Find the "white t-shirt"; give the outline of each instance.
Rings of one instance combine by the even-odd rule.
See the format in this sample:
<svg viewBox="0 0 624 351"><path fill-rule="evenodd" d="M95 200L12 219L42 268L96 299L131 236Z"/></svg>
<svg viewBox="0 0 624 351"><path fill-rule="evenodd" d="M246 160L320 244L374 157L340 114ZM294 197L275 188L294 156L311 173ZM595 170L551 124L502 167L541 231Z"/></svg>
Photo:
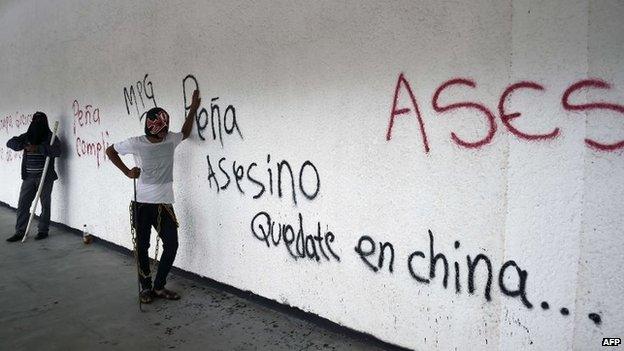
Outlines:
<svg viewBox="0 0 624 351"><path fill-rule="evenodd" d="M173 172L174 154L175 148L179 145L183 138L183 133L169 132L163 141L157 143L153 143L148 140L146 136L131 137L121 142L116 143L112 146L120 155L133 154L136 166L140 168L141 172L137 182L137 202L146 203L158 203L174 204L173 181Z"/></svg>

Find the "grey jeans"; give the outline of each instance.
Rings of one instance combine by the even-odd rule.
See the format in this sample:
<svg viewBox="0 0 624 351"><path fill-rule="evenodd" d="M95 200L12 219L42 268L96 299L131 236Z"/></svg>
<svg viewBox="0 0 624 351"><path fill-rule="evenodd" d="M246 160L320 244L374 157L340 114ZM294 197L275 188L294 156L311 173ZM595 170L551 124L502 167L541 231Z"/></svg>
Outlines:
<svg viewBox="0 0 624 351"><path fill-rule="evenodd" d="M37 192L40 180L40 177L30 177L30 176L23 180L20 191L17 213L17 217L15 229L17 233L24 233L27 226L30 214L30 208ZM40 198L41 208L41 213L39 217L38 228L38 232L47 234L49 230L50 218L51 196L54 181L45 181Z"/></svg>

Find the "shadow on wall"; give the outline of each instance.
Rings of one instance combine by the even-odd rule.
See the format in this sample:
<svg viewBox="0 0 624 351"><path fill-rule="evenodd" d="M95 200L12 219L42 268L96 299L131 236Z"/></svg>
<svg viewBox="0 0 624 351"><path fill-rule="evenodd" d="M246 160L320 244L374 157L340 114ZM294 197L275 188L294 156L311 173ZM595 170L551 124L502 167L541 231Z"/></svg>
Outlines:
<svg viewBox="0 0 624 351"><path fill-rule="evenodd" d="M185 252L185 256L191 260L190 264L194 267L200 264L199 260L203 255L198 251L199 245L191 243L201 241L207 247L211 247L210 242L212 239L208 235L203 235L196 229L198 227L195 221L196 216L192 215L190 216L186 215L182 220L178 215L179 225L179 232L178 234L181 242L187 242L187 245L183 245L183 249ZM177 214L189 214L194 212L193 208L187 198L182 197L175 203L174 207Z"/></svg>
<svg viewBox="0 0 624 351"><path fill-rule="evenodd" d="M57 195L59 207L62 211L58 214L59 222L64 223L68 223L67 215L71 209L70 210L71 196L70 192L71 187L70 184L71 180L68 169L69 165L69 154L70 152L68 142L69 141L64 138L59 137L61 149L61 157L58 158L55 163L56 170L59 178L57 182L64 185L61 187L57 186L55 191ZM65 131L68 127L65 121L72 119L68 116L61 115L58 117L59 125L59 131L61 136L64 135L63 131Z"/></svg>

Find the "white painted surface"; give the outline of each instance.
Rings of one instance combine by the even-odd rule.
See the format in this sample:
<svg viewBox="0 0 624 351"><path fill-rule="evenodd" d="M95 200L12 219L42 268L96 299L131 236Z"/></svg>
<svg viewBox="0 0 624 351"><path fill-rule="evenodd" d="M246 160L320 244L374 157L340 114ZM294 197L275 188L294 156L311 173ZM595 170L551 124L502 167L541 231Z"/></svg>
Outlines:
<svg viewBox="0 0 624 351"><path fill-rule="evenodd" d="M20 160L4 146L9 137L26 131L18 116L41 110L60 123L65 155L56 162L60 177L53 192L53 219L79 229L86 222L97 236L130 248L127 206L133 186L104 156L80 155L80 141L112 143L144 131L134 104L127 113L123 90L148 75L158 105L171 112L174 130L182 126L184 107L182 79L191 73L200 83L203 107L210 113L212 97L223 111L233 105L242 135L224 135L223 146L205 129L203 142L196 131L177 151L175 171L176 210L181 223L176 266L321 316L392 343L416 349L506 350L527 349L599 349L603 338L624 336L623 276L624 150L600 151L584 145L585 137L611 144L624 139L624 115L613 110L566 111L561 102L564 91L579 80L595 78L612 84L610 90L590 89L572 94L571 103L602 102L624 105L624 4L620 1L427 2L364 1L334 2L247 1L233 2L97 2L63 1L4 1L0 6L0 119L0 201L17 206ZM316 234L317 224L336 235L332 247L341 260L293 260L282 243L269 249L250 230L252 218L261 211L296 227L298 213L302 213L305 234ZM288 160L296 176L307 159L318 169L321 184L318 196L308 201L298 189L296 206L288 189L281 197L268 191L267 153L271 155L271 170L276 178L276 161ZM497 130L491 142L479 148L464 148L451 141L451 131L467 142L482 139L488 131L483 114L466 108L440 113L432 108L432 96L442 83L453 78L473 79L477 87L451 86L440 94L439 105L470 101L485 105L496 117ZM523 115L510 123L527 134L543 134L560 127L556 139L526 141L512 134L502 122L498 110L499 98L507 86L522 80L540 83L545 90L517 90L504 106ZM533 309L502 293L498 280L501 267L509 259L528 272L526 295ZM429 229L435 234L435 253L444 252L450 267L447 289L442 287L442 264L429 285L412 279L407 264L411 252L422 251L427 257L414 259L415 271L429 279ZM363 234L376 240L377 252L368 258L376 265L380 241L394 244L394 272L388 272L388 262L376 273L369 269L354 250ZM425 126L430 149L427 154L405 85L400 86L397 108L411 108L410 112L395 118L391 140L385 140L399 74L403 72L416 98ZM240 194L234 181L218 193L208 180L207 155L222 187L226 180L217 163L222 156L231 176L232 160L246 168ZM466 257L480 254L487 255L494 267L490 302L483 297L487 273L482 261L477 268L474 294L468 294ZM75 99L81 108L99 109L100 122L74 128ZM253 175L267 187L260 199L252 198L260 189L246 178L247 168L254 161ZM512 267L503 282L512 290L518 286L518 276ZM460 263L461 292L456 294L454 262ZM305 173L304 189L314 191L313 173ZM599 313L603 323L596 325L587 314ZM550 309L542 310L541 301L548 301ZM561 307L569 308L569 316L560 314Z"/></svg>

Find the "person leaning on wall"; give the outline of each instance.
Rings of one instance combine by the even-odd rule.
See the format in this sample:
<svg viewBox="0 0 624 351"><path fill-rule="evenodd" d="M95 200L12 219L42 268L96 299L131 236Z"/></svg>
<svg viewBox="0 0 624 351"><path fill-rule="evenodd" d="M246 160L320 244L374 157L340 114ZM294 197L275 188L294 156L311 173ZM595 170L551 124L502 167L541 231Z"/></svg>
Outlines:
<svg viewBox="0 0 624 351"><path fill-rule="evenodd" d="M194 90L189 112L179 133L169 131L170 117L164 109L157 107L150 109L145 116L145 134L114 143L106 149L106 154L114 165L126 176L136 180L135 199L132 203L133 218L137 221L131 225L136 226L136 250L138 258L138 270L141 289L139 296L141 303L151 303L156 296L171 300L181 299L179 294L165 288L166 278L174 262L178 246L178 223L174 210L173 175L174 151L179 144L190 136L197 111L200 104L199 90ZM163 242L163 252L153 284L149 265L148 249L150 245L150 233L153 226ZM136 166L129 170L119 155L133 154Z"/></svg>
<svg viewBox="0 0 624 351"><path fill-rule="evenodd" d="M17 216L14 235L8 238L7 242L15 242L21 240L24 236L29 219L31 205L36 195L43 172L46 156L51 157L40 197L40 201L42 209L38 224L38 233L34 240L40 240L48 237L50 219L51 195L54 181L59 179L54 167L54 159L60 156L60 141L57 136L53 143L50 143L53 134L49 127L47 116L42 112L36 112L33 117L26 133L13 137L7 142L7 146L15 151L23 151L21 171L22 184L20 190L17 212Z"/></svg>

